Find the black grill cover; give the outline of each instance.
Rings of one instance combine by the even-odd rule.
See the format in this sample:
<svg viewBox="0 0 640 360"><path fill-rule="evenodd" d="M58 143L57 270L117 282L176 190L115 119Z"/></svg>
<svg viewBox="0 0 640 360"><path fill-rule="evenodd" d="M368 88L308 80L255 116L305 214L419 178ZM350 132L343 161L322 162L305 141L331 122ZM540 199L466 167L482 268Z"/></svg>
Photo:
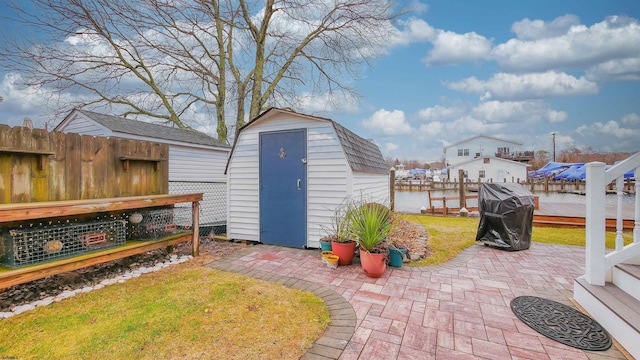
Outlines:
<svg viewBox="0 0 640 360"><path fill-rule="evenodd" d="M488 245L499 247L509 251L525 250L530 247L534 206L534 195L518 183L484 183L479 190L479 203L480 221L477 234L476 241L481 241Z"/></svg>

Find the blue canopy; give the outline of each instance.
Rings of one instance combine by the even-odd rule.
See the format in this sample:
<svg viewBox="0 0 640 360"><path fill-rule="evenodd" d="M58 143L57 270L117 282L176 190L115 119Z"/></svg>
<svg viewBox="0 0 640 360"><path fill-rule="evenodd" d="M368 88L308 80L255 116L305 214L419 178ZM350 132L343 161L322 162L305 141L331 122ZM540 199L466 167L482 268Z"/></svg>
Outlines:
<svg viewBox="0 0 640 360"><path fill-rule="evenodd" d="M416 168L409 170L407 174L409 176L426 175L428 171L429 170L419 168Z"/></svg>
<svg viewBox="0 0 640 360"><path fill-rule="evenodd" d="M573 165L576 165L576 163L549 162L538 170L529 172L529 177L547 177L555 175L567 169Z"/></svg>
<svg viewBox="0 0 640 360"><path fill-rule="evenodd" d="M583 179L586 177L586 168L584 163L580 164L575 164L571 166L565 170L555 176L555 179L564 179L568 180Z"/></svg>
<svg viewBox="0 0 640 360"><path fill-rule="evenodd" d="M545 177L553 175L555 179L576 180L576 179L585 180L586 178L586 168L585 163L575 163L571 164L565 163L558 163L550 162L542 168L536 171L529 172L529 177ZM624 174L624 178L634 178L634 171L632 170ZM611 165L606 165L604 170L607 170L613 166Z"/></svg>

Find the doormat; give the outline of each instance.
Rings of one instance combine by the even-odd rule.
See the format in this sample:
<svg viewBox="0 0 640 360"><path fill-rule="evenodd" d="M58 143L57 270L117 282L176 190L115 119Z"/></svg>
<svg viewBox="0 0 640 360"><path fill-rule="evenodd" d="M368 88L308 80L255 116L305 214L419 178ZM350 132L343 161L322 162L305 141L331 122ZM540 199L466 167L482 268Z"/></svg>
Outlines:
<svg viewBox="0 0 640 360"><path fill-rule="evenodd" d="M612 341L608 333L599 323L572 307L550 300L532 296L518 296L511 301L511 308L515 315L527 325L541 334L560 343L579 349L593 351L605 351L611 347Z"/></svg>

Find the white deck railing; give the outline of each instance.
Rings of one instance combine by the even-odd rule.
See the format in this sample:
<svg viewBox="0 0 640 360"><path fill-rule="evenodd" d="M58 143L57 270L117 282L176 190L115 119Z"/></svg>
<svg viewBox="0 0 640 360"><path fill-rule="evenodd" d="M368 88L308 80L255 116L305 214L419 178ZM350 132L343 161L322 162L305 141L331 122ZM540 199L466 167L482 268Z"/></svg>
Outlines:
<svg viewBox="0 0 640 360"><path fill-rule="evenodd" d="M611 270L616 264L637 260L640 256L640 151L605 171L605 164L600 162L593 162L586 164L586 267L585 278L588 283L595 285L604 286L606 281L611 281ZM624 173L634 169L635 185L635 197L633 241L630 245L624 246L623 231L623 195ZM616 235L615 250L607 252L605 246L605 233L606 229L605 222L606 215L605 204L605 186L615 181L617 196Z"/></svg>

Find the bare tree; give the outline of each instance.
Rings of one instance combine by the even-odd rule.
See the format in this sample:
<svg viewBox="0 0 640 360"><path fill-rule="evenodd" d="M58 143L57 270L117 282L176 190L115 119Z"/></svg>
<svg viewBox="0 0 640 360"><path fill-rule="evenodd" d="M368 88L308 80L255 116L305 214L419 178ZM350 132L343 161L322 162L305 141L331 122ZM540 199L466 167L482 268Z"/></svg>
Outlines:
<svg viewBox="0 0 640 360"><path fill-rule="evenodd" d="M254 118L268 106L298 106L302 94L342 93L354 94L349 84L369 60L380 55L393 29L392 22L399 14L387 0L148 0L32 0L15 4L20 23L38 29L39 37L34 39L14 38L4 42L0 54L8 67L23 74L26 85L52 88L59 93L74 94L75 100L66 102L57 109L61 114L72 107L103 106L124 116L147 117L186 128L194 125L188 117L214 112L219 141L227 141L227 117L235 117L235 132L245 124L245 117Z"/></svg>

